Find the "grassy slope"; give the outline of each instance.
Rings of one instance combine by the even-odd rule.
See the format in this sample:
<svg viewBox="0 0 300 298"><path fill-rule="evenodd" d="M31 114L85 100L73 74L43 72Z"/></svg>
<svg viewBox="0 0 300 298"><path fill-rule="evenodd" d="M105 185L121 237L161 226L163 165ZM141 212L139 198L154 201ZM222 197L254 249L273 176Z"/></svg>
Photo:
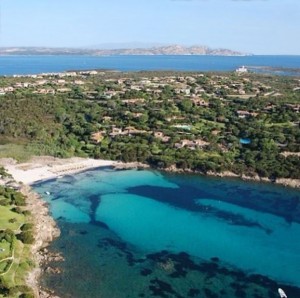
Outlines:
<svg viewBox="0 0 300 298"><path fill-rule="evenodd" d="M20 230L19 229L19 227L24 224L25 220L25 219L24 215L11 211L11 206L0 206L0 215L1 213L0 222L0 229L10 229L14 231ZM11 219L15 219L15 222L11 223L8 221Z"/></svg>
<svg viewBox="0 0 300 298"><path fill-rule="evenodd" d="M30 259L30 245L25 245L19 240L14 240L13 250L12 248L12 244L5 241L0 242L0 248L4 248L6 250L4 252L0 252L0 276L2 280L3 284L10 288L17 286L22 286L26 284L25 279L28 272L33 265ZM15 233L19 233L21 226L26 223L27 219L23 214L19 214L11 211L12 206L0 206L0 229L12 229ZM9 220L13 218L17 220L14 222L9 222ZM1 295L0 293L0 297L4 297ZM13 259L13 263L11 263Z"/></svg>

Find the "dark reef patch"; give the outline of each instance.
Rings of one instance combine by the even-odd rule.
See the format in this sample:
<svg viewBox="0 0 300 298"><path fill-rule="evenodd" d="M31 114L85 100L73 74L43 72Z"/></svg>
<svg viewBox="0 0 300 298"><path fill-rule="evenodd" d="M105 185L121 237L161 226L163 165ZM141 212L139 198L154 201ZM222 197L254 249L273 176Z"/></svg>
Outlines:
<svg viewBox="0 0 300 298"><path fill-rule="evenodd" d="M220 296L216 293L212 291L212 290L208 288L204 288L205 297L208 298L219 298Z"/></svg>
<svg viewBox="0 0 300 298"><path fill-rule="evenodd" d="M166 298L170 297L170 293L172 295L171 297L183 298L183 296L182 296L175 291L169 283L162 281L157 278L150 281L151 285L149 287L150 292L151 290L151 294L152 296L161 297L166 297Z"/></svg>
<svg viewBox="0 0 300 298"><path fill-rule="evenodd" d="M147 276L151 274L152 274L153 271L149 269L145 268L141 270L140 273L142 276Z"/></svg>
<svg viewBox="0 0 300 298"><path fill-rule="evenodd" d="M200 295L200 290L198 289L192 288L190 289L189 290L187 296L190 297L198 297L199 293Z"/></svg>
<svg viewBox="0 0 300 298"><path fill-rule="evenodd" d="M180 189L168 188L156 186L139 186L127 188L129 192L140 196L148 196L155 200L175 206L184 209L196 212L209 212L210 209L205 206L199 206L198 201L201 205L201 198L227 202L245 208L251 209L256 211L269 213L281 217L289 222L296 222L300 223L300 195L290 195L289 199L282 200L280 193L275 191L270 192L266 191L264 192L253 190L248 187L235 186L227 187L218 184L214 189L218 189L218 192L208 191L209 187L197 187L193 185L181 183L180 184L176 183L176 175L165 175L170 181L180 185ZM250 226L264 229L267 233L271 233L271 231L259 225L258 223L252 222L242 217L236 217L232 214L228 212L217 212L216 210L210 210L214 215L219 217L227 221L232 221L232 224Z"/></svg>
<svg viewBox="0 0 300 298"><path fill-rule="evenodd" d="M103 222L98 220L93 220L95 221L90 221L90 224L103 228L109 230L109 226Z"/></svg>
<svg viewBox="0 0 300 298"><path fill-rule="evenodd" d="M82 235L87 235L88 233L88 231L84 230L82 230L78 232Z"/></svg>
<svg viewBox="0 0 300 298"><path fill-rule="evenodd" d="M90 212L89 214L91 222L92 223L96 221L96 212L98 207L99 207L101 200L101 196L99 195L90 195L88 198L88 199L90 202Z"/></svg>

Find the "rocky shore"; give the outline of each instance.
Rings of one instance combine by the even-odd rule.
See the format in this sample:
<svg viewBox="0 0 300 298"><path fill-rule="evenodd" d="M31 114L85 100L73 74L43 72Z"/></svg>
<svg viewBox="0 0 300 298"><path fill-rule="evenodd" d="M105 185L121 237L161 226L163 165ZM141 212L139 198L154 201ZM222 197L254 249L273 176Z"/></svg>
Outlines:
<svg viewBox="0 0 300 298"><path fill-rule="evenodd" d="M32 216L32 221L35 227L35 241L31 248L32 256L35 262L36 266L28 275L27 280L27 284L33 289L35 297L40 298L52 298L57 297L45 290L40 287L39 283L39 279L42 272L42 268L46 263L50 261L54 258L62 260L62 256L52 256L46 248L49 244L52 241L60 235L60 232L56 225L55 221L49 214L49 210L47 204L40 198L38 194L34 193L30 187L26 185L23 185L20 190L27 198L27 209L31 212Z"/></svg>
<svg viewBox="0 0 300 298"><path fill-rule="evenodd" d="M205 175L209 176L222 177L227 177L236 178L244 180L273 183L275 184L282 185L287 187L300 188L300 179L280 178L274 179L270 179L266 177L262 177L257 174L252 176L248 176L243 174L239 175L230 171L226 171L218 173L218 172L209 171L205 173L200 171L194 171L190 169L182 169L178 168L174 165L171 166L163 169L158 169L160 170L168 172L179 173L187 173Z"/></svg>
<svg viewBox="0 0 300 298"><path fill-rule="evenodd" d="M141 163L139 162L132 162L128 163L117 163L113 165L114 169L117 170L123 170L136 169L138 170L150 168L150 165Z"/></svg>

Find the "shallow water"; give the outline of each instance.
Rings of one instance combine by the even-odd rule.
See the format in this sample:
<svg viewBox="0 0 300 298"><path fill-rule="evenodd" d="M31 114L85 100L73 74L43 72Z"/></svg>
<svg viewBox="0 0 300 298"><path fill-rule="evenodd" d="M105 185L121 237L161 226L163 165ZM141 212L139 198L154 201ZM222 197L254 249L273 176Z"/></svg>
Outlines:
<svg viewBox="0 0 300 298"><path fill-rule="evenodd" d="M59 275L44 274L43 284L53 289L63 297L278 297L277 288L282 286L290 297L300 297L300 242L296 240L300 235L300 191L268 184L248 183L239 180L211 178L192 175L184 175L164 174L152 171L116 171L106 168L35 185L35 189L43 195L48 190L52 195L44 197L50 204L52 214L57 221L62 231L62 236L52 244L51 250L60 250L66 258L66 262L52 265L62 267L63 273Z"/></svg>

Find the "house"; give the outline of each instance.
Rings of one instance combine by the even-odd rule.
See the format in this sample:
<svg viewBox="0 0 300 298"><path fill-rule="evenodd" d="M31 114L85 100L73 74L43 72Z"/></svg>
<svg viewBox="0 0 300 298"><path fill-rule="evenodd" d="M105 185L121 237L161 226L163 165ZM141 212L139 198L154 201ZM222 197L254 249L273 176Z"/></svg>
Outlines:
<svg viewBox="0 0 300 298"><path fill-rule="evenodd" d="M175 148L181 148L185 147L191 149L191 150L195 150L197 148L201 148L206 146L210 144L210 143L207 142L200 139L193 140L189 140L186 139L182 140L181 139L180 143L176 143L175 146Z"/></svg>
<svg viewBox="0 0 300 298"><path fill-rule="evenodd" d="M236 71L238 73L247 73L248 71L246 67L244 66L237 68Z"/></svg>
<svg viewBox="0 0 300 298"><path fill-rule="evenodd" d="M255 117L259 114L255 112L251 112L243 110L238 110L237 113L238 117L243 119L244 118L251 116Z"/></svg>
<svg viewBox="0 0 300 298"><path fill-rule="evenodd" d="M142 103L146 100L143 98L137 98L133 99L128 99L122 100L123 103L130 104Z"/></svg>
<svg viewBox="0 0 300 298"><path fill-rule="evenodd" d="M69 88L61 88L57 89L57 93L58 92L62 93L71 92L71 89Z"/></svg>
<svg viewBox="0 0 300 298"><path fill-rule="evenodd" d="M95 143L99 143L103 140L104 136L104 133L106 132L100 131L96 132L91 135L91 140L95 142Z"/></svg>
<svg viewBox="0 0 300 298"><path fill-rule="evenodd" d="M138 113L132 113L132 115L134 118L138 118L144 115L142 114L144 113L140 113L136 112Z"/></svg>
<svg viewBox="0 0 300 298"><path fill-rule="evenodd" d="M124 130L124 134L134 135L137 134L145 134L149 132L144 130L139 130L134 127L128 126L130 127L126 127Z"/></svg>
<svg viewBox="0 0 300 298"><path fill-rule="evenodd" d="M40 89L36 91L33 91L34 94L55 94L55 90L53 89Z"/></svg>
<svg viewBox="0 0 300 298"><path fill-rule="evenodd" d="M88 76L91 75L96 75L97 73L97 71L93 70L91 71L80 71L79 74Z"/></svg>
<svg viewBox="0 0 300 298"><path fill-rule="evenodd" d="M105 91L103 94L106 99L110 99L114 96L118 94L117 93L116 91Z"/></svg>
<svg viewBox="0 0 300 298"><path fill-rule="evenodd" d="M193 102L195 106L199 106L208 107L209 105L210 104L201 98L193 98L192 101Z"/></svg>
<svg viewBox="0 0 300 298"><path fill-rule="evenodd" d="M84 81L80 80L75 80L74 83L76 85L83 85L86 83Z"/></svg>
<svg viewBox="0 0 300 298"><path fill-rule="evenodd" d="M154 132L154 137L160 139L161 141L166 143L167 142L171 139L170 138L169 136L166 136L162 133L164 132Z"/></svg>
<svg viewBox="0 0 300 298"><path fill-rule="evenodd" d="M14 88L10 86L8 87L4 87L3 90L5 92L13 92L14 90Z"/></svg>
<svg viewBox="0 0 300 298"><path fill-rule="evenodd" d="M112 127L112 131L109 135L112 137L119 135L120 135L124 134L122 128Z"/></svg>
<svg viewBox="0 0 300 298"><path fill-rule="evenodd" d="M111 121L112 117L108 116L104 116L102 119L105 121Z"/></svg>
<svg viewBox="0 0 300 298"><path fill-rule="evenodd" d="M55 83L59 85L62 85L66 83L67 82L63 79L58 79Z"/></svg>

